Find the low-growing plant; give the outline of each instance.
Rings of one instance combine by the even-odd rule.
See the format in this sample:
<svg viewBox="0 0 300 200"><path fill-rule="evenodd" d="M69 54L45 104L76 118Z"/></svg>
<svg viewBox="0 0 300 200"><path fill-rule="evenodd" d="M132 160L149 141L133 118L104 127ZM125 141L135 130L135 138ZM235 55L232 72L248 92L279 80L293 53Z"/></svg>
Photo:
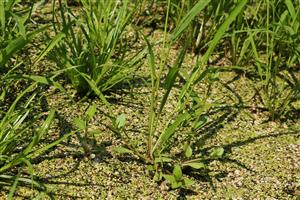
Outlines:
<svg viewBox="0 0 300 200"><path fill-rule="evenodd" d="M95 129L91 130L89 127L89 124L92 119L96 113L97 109L95 104L94 104L90 106L89 106L85 113L85 115L81 117L77 118L74 119L73 122L76 127L78 132L83 132L84 135L82 136L78 135L78 137L81 143L81 145L83 149L84 154L92 157L95 156L95 149L93 149L96 144L95 143L95 135L99 134L99 131Z"/></svg>

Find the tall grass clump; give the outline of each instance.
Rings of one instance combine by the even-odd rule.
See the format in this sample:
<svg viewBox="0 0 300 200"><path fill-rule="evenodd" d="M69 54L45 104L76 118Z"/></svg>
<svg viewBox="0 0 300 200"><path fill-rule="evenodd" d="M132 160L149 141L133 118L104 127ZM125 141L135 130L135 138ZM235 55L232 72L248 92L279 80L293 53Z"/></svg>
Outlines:
<svg viewBox="0 0 300 200"><path fill-rule="evenodd" d="M173 189L182 187L186 187L192 184L192 180L183 175L183 169L188 168L199 170L206 168L205 161L208 159L215 159L221 157L224 151L222 148L216 148L207 156L195 153L195 149L202 148L197 145L197 139L198 130L206 124L207 111L218 104L212 102L208 102L207 98L203 98L196 92L195 88L199 83L207 81L215 73L207 65L209 59L218 44L230 26L242 11L248 1L244 0L236 3L229 15L218 28L210 43L209 47L203 56L198 58L197 63L193 68L190 74L186 74L184 84L179 86L180 90L177 98L177 102L172 114L167 123L161 124L161 117L170 94L173 89L181 70L189 43L188 38L181 50L176 60L169 69L165 68L171 46L175 44L195 17L207 7L212 1L198 1L178 23L178 26L169 35L167 31L171 1L169 0L168 3L161 51L156 55L153 50L153 46L149 40L145 37L146 42L148 46L148 63L151 80L150 113L149 113L147 138L144 142L147 149L146 151L141 151L134 145L136 141L128 136L123 128L126 119L123 114L116 119L116 129L123 133L126 142L125 147L116 148L116 151L120 153L132 153L138 156L149 164L148 168L153 174L156 181L167 180ZM175 149L181 149L182 153L176 157L170 153ZM169 70L165 79L162 78L165 70ZM163 127L163 131L159 131L158 127ZM163 90L163 95L158 94ZM164 87L160 88L161 82Z"/></svg>
<svg viewBox="0 0 300 200"><path fill-rule="evenodd" d="M1 44L0 64L0 68L1 72L9 70L4 67L10 60L13 55L20 50L35 36L36 32L28 32L26 29L27 23L31 15L32 7L23 9L16 10L17 1L10 0L12 1L0 1L0 22L1 26L0 39Z"/></svg>
<svg viewBox="0 0 300 200"><path fill-rule="evenodd" d="M59 68L66 70L66 74L72 84L77 90L79 94L84 95L97 91L103 92L108 90L120 83L127 78L138 68L139 64L145 53L138 51L132 51L128 54L130 48L129 41L127 36L128 32L128 25L130 24L132 15L136 7L129 7L129 0L121 1L106 1L102 0L96 1L81 0L82 6L78 11L73 10L60 0L59 3L59 9L56 13L56 2L53 3L53 23L57 40L62 39L58 44L53 52L52 56Z"/></svg>
<svg viewBox="0 0 300 200"><path fill-rule="evenodd" d="M205 7L203 12L196 16L192 19L184 34L184 38L188 38L189 48L193 50L193 52L197 54L200 53L205 53L208 47L209 43L212 39L219 27L229 14L235 3L234 1L222 0L224 1L219 1L213 0L215 1L210 1L209 5ZM191 9L197 4L198 0L172 0L170 7L170 21L172 21L173 27L178 27L178 25ZM165 0L161 2L166 2Z"/></svg>
<svg viewBox="0 0 300 200"><path fill-rule="evenodd" d="M0 100L4 100L7 92L11 84L9 82L14 81L11 79L7 79L6 77L13 73L16 68L20 67L23 63L22 57L17 54L19 51L24 50L25 46L29 43L40 33L44 31L46 27L42 27L37 29L33 31L28 31L28 26L33 8L33 6L21 7L18 5L19 1L15 0L8 1L0 1L0 23L1 27L0 34Z"/></svg>
<svg viewBox="0 0 300 200"><path fill-rule="evenodd" d="M8 109L5 113L1 113L0 128L0 187L10 187L10 196L12 197L19 183L37 188L45 191L46 189L42 184L35 181L33 177L34 172L34 168L31 163L32 159L37 157L58 144L65 139L72 133L68 133L56 140L48 144L41 146L40 141L46 137L48 131L55 117L55 110L53 109L48 112L47 116L43 113L37 114L33 116L30 115L34 108L32 104L38 92L33 91L37 88L37 83L34 83L17 95L16 99L11 103Z"/></svg>
<svg viewBox="0 0 300 200"><path fill-rule="evenodd" d="M38 88L39 86L37 82L31 83L19 80L25 77L24 73L17 73L19 66L27 66L27 63L21 59L20 51L24 50L26 45L31 43L34 38L40 33L43 33L47 26L39 28L33 31L29 31L30 21L31 15L34 5L26 6L19 6L20 1L14 0L0 1L0 22L1 26L0 35L0 125L0 189L3 190L9 188L7 199L13 199L15 191L20 184L38 188L39 191L47 189L40 183L34 180L34 168L31 163L32 159L42 154L59 143L71 134L70 132L60 138L48 144L41 146L40 141L45 138L52 123L55 117L55 110L51 109L46 116L45 113L37 113L33 114L36 108L33 103L38 95ZM19 87L14 83L19 82L26 83ZM34 80L33 77L28 79Z"/></svg>
<svg viewBox="0 0 300 200"><path fill-rule="evenodd" d="M251 4L247 10L245 18L242 22L241 30L234 31L232 38L234 60L234 64L239 65L248 65L246 70L253 81L253 85L256 91L261 103L269 112L271 120L279 119L285 116L291 109L292 102L296 101L299 97L299 79L297 73L300 60L299 54L300 50L299 42L300 6L300 1L283 0L279 1L267 0L256 1L256 4ZM250 66L253 64L254 68Z"/></svg>

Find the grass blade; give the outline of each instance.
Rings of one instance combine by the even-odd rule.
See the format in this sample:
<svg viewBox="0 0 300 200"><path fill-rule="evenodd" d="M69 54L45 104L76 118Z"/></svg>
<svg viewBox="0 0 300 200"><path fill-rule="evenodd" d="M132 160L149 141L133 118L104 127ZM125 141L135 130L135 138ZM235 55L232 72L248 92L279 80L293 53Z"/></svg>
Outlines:
<svg viewBox="0 0 300 200"><path fill-rule="evenodd" d="M9 200L13 200L13 198L15 191L16 191L19 180L20 172L15 179L13 184L11 188L10 189L7 199Z"/></svg>
<svg viewBox="0 0 300 200"><path fill-rule="evenodd" d="M48 115L46 119L39 130L34 136L31 142L30 143L23 152L23 155L26 155L30 153L35 145L37 145L40 140L45 133L47 131L51 124L54 118L55 114L55 110L53 108Z"/></svg>
<svg viewBox="0 0 300 200"><path fill-rule="evenodd" d="M27 34L25 39L23 36L20 36L10 41L9 41L8 45L4 48L0 55L0 68L3 67L8 60L8 59L12 57L13 53L14 54L23 48L39 33L43 31L50 26L45 26L41 28Z"/></svg>
<svg viewBox="0 0 300 200"><path fill-rule="evenodd" d="M190 78L185 85L180 94L180 100L184 97L186 93L191 86L191 85L195 83L199 74L199 72L202 68L202 67L206 65L211 55L219 42L225 33L228 29L230 25L243 10L247 2L247 0L241 0L230 14L219 28L214 36L212 41L210 42L208 50L206 52L202 58L200 63L198 64L200 65L196 65Z"/></svg>
<svg viewBox="0 0 300 200"><path fill-rule="evenodd" d="M5 1L0 1L0 19L2 35L5 36L6 22L5 24L6 19L5 15L4 2Z"/></svg>
<svg viewBox="0 0 300 200"><path fill-rule="evenodd" d="M152 156L155 152L156 151L160 151L160 152L164 149L159 149L164 143L168 141L168 140L175 132L178 127L185 121L191 118L191 115L188 113L184 113L179 115L178 115L174 122L169 126L165 129L165 130L159 137L154 146L152 150Z"/></svg>
<svg viewBox="0 0 300 200"><path fill-rule="evenodd" d="M184 31L185 31L191 22L197 15L198 14L210 3L210 0L200 0L185 16L179 24L174 31L172 38L172 41L175 42L182 33Z"/></svg>
<svg viewBox="0 0 300 200"><path fill-rule="evenodd" d="M166 78L165 85L166 92L165 93L162 100L161 99L160 107L158 113L161 113L165 105L171 90L174 85L174 84L179 72L179 70L183 62L186 52L186 44L183 49L181 51L177 59L174 67L170 68Z"/></svg>
<svg viewBox="0 0 300 200"><path fill-rule="evenodd" d="M36 156L40 155L44 152L53 147L57 145L66 139L71 135L75 133L74 132L70 132L70 133L65 134L61 137L53 142L41 148L34 151L27 155L27 158L32 158Z"/></svg>
<svg viewBox="0 0 300 200"><path fill-rule="evenodd" d="M287 7L289 12L293 19L297 18L296 17L296 12L293 4L291 0L285 0L285 3Z"/></svg>
<svg viewBox="0 0 300 200"><path fill-rule="evenodd" d="M103 94L98 87L95 81L90 78L87 74L82 73L78 71L77 71L86 81L89 85L90 87L97 96L101 99L108 109L110 114L112 117L114 115L111 115L112 114L112 110L109 102L108 102Z"/></svg>
<svg viewBox="0 0 300 200"><path fill-rule="evenodd" d="M26 79L34 81L38 83L48 85L53 86L57 89L64 93L71 99L72 99L68 93L61 84L56 81L54 81L54 78L58 76L60 73L64 71L65 70L63 70L55 72L56 74L50 77L50 78L42 76L36 75L25 75L27 74L19 75L11 75L6 78L9 79Z"/></svg>
<svg viewBox="0 0 300 200"><path fill-rule="evenodd" d="M33 65L36 65L37 61L38 62L50 52L65 36L65 33L62 32L60 33L53 38L53 39L40 54L36 60L35 60Z"/></svg>

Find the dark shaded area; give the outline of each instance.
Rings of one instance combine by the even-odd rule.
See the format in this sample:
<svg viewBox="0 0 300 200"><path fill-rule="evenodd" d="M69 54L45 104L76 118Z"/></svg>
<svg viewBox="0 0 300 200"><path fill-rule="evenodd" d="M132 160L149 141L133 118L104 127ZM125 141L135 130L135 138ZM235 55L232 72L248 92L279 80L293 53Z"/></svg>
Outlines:
<svg viewBox="0 0 300 200"><path fill-rule="evenodd" d="M235 107L227 106L229 107L216 108L218 109L212 110L206 114L208 116L219 113L223 113L218 117L204 125L201 129L197 131L197 135L195 140L198 142L194 145L198 147L203 145L208 139L212 138L223 128L225 123L229 123L234 121L237 116L239 112ZM195 153L199 153L201 152L197 152Z"/></svg>

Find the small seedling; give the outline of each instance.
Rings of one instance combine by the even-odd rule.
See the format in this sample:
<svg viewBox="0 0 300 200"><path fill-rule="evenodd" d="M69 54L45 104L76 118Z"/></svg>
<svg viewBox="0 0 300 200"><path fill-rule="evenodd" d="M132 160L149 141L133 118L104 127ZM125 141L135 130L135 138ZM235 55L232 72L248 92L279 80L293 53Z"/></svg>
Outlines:
<svg viewBox="0 0 300 200"><path fill-rule="evenodd" d="M81 118L75 118L73 121L73 122L77 129L77 131L83 132L84 136L82 138L79 134L78 136L85 154L93 156L93 154L91 154L93 151L94 146L96 145L95 134L97 134L100 132L96 130L89 130L89 124L95 115L97 110L95 104L93 104L87 110L86 109L85 116ZM89 137L92 136L92 139Z"/></svg>

